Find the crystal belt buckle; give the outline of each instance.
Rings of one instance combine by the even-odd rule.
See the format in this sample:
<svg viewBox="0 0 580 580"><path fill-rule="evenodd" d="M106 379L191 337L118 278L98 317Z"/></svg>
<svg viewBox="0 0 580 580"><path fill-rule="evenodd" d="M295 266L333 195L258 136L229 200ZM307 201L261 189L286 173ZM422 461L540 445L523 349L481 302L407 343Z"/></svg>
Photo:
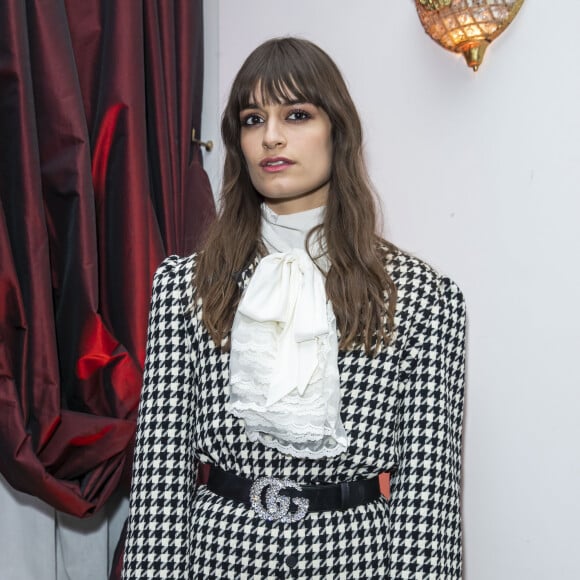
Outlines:
<svg viewBox="0 0 580 580"><path fill-rule="evenodd" d="M268 521L278 521L286 523L290 523L302 520L308 511L309 503L308 499L302 497L292 498L292 501L297 508L295 512L290 513L291 498L280 494L280 490L291 488L301 491L300 486L296 483L286 479L280 479L268 477L263 477L256 480L252 485L250 492L250 501L253 508L259 516ZM265 495L265 506L262 501L262 495L264 488L268 488Z"/></svg>

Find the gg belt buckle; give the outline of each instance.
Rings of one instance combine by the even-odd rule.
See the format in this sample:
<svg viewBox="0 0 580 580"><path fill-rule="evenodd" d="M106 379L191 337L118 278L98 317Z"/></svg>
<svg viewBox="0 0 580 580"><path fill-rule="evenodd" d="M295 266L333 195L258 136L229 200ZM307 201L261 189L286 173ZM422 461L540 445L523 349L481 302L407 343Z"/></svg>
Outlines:
<svg viewBox="0 0 580 580"><path fill-rule="evenodd" d="M301 491L300 486L294 482L286 479L281 479L266 477L256 479L250 490L250 501L253 508L262 518L268 521L278 521L286 523L290 523L302 520L308 511L309 503L308 499L300 497L291 499L297 509L294 513L289 513L291 501L289 497L279 494L281 490L291 488ZM262 502L262 493L264 488L268 488L265 497L265 506Z"/></svg>

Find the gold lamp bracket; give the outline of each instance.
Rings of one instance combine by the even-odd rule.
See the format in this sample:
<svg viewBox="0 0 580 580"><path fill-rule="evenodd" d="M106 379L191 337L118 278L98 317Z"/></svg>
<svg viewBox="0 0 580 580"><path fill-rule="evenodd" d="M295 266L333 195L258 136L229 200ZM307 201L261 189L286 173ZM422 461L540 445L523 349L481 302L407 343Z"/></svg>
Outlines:
<svg viewBox="0 0 580 580"><path fill-rule="evenodd" d="M449 6L452 0L419 0L420 4L429 10L437 10L442 7Z"/></svg>

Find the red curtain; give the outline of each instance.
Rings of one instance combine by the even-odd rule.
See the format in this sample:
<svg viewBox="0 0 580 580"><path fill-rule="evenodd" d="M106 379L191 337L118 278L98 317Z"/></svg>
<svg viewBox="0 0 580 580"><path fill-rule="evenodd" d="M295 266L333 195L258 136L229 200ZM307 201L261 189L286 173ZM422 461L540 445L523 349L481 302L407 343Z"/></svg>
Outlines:
<svg viewBox="0 0 580 580"><path fill-rule="evenodd" d="M60 510L83 517L99 509L129 471L135 415L140 391L151 280L157 264L169 253L187 254L196 249L205 227L215 214L209 183L202 168L199 147L191 143L191 128L200 129L203 65L202 0L2 0L0 10L0 471L13 487L39 497Z"/></svg>

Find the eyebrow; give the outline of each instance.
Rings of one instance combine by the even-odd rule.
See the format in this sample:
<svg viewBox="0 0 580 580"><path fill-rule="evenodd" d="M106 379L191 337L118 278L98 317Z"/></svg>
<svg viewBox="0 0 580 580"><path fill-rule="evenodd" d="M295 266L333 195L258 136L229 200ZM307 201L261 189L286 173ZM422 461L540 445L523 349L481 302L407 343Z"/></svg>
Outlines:
<svg viewBox="0 0 580 580"><path fill-rule="evenodd" d="M294 99L292 100L286 100L280 103L276 103L284 106L288 106L306 104L310 104L315 105L309 102L302 99ZM240 110L253 109L259 109L263 107L256 103L251 102L243 106L242 106Z"/></svg>

